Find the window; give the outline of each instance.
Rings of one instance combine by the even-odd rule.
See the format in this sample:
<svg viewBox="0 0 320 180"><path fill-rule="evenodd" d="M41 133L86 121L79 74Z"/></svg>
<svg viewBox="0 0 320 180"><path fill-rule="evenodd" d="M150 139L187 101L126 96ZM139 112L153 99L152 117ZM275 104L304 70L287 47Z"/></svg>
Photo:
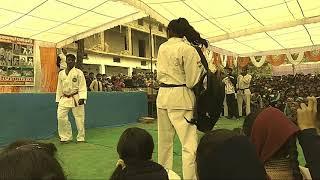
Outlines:
<svg viewBox="0 0 320 180"><path fill-rule="evenodd" d="M144 19L138 19L138 25L143 26L144 25L143 20Z"/></svg>
<svg viewBox="0 0 320 180"><path fill-rule="evenodd" d="M121 63L120 62L120 57L113 57L113 62Z"/></svg>
<svg viewBox="0 0 320 180"><path fill-rule="evenodd" d="M145 40L139 40L138 44L139 52L139 57L146 57L146 47Z"/></svg>
<svg viewBox="0 0 320 180"><path fill-rule="evenodd" d="M141 66L146 66L146 61L141 61Z"/></svg>
<svg viewBox="0 0 320 180"><path fill-rule="evenodd" d="M127 38L128 37L124 36L124 44L125 48L124 46L125 50L128 50Z"/></svg>

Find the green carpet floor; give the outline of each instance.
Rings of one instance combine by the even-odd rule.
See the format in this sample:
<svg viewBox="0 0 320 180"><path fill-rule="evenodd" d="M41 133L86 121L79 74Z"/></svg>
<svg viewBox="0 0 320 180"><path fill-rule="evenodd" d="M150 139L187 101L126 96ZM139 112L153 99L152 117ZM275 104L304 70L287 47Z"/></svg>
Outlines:
<svg viewBox="0 0 320 180"><path fill-rule="evenodd" d="M119 137L126 128L131 127L138 127L146 129L153 136L155 144L155 150L153 156L154 161L157 161L157 127L156 123L150 124L141 124L137 123L137 124L128 125L119 127L90 129L86 131L86 138L88 143L79 144L73 143L61 145L57 137L44 141L55 143L58 149L58 158L62 165L69 179L80 180L108 179L113 171L118 158L116 147ZM174 170L182 177L181 164L181 146L177 136L174 143ZM231 129L241 127L243 121L228 120L223 118L217 122L216 128L224 128ZM299 157L300 162L304 164L304 157ZM198 136L202 136L200 132ZM299 149L300 153L301 149Z"/></svg>

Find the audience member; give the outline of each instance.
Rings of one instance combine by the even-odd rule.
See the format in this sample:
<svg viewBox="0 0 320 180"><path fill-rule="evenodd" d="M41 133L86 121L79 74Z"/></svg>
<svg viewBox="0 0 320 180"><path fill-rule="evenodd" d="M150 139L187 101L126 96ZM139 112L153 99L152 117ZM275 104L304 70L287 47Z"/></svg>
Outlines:
<svg viewBox="0 0 320 180"><path fill-rule="evenodd" d="M245 135L249 136L252 142L256 147L257 152L260 160L264 165L267 172L271 179L303 179L302 175L300 171L298 159L298 153L296 145L296 137L299 131L298 127L284 115L284 113L277 109L272 107L269 107L259 112L257 112L253 115L248 116L245 120L243 126L243 131Z"/></svg>
<svg viewBox="0 0 320 180"><path fill-rule="evenodd" d="M309 97L308 100L308 106L306 106L303 102L300 107L297 111L297 122L300 129L301 130L298 136L299 142L302 147L304 155L307 165L305 165L309 168L311 175L312 179L320 179L320 158L319 154L320 150L320 137L317 132L317 128L319 128L318 124L320 120L320 106L315 97Z"/></svg>
<svg viewBox="0 0 320 180"><path fill-rule="evenodd" d="M103 91L103 87L102 76L99 72L96 76L96 79L91 82L90 86L90 90L92 91L99 92L99 91Z"/></svg>
<svg viewBox="0 0 320 180"><path fill-rule="evenodd" d="M248 138L237 133L233 131L224 129L212 131L204 135L201 139L197 150L197 154L196 158L198 179L201 180L221 180L219 179L228 180L238 179L257 180L267 180L267 175L262 163L260 162L255 149L254 145L250 142Z"/></svg>
<svg viewBox="0 0 320 180"><path fill-rule="evenodd" d="M117 151L120 159L118 161L117 166L110 179L111 180L141 180L145 179L160 180L168 180L168 175L166 170L160 165L152 161L152 155L154 148L154 143L152 137L146 130L138 128L129 128L124 131L119 140L117 147Z"/></svg>
<svg viewBox="0 0 320 180"><path fill-rule="evenodd" d="M0 179L3 180L59 180L65 180L66 177L61 166L57 160L54 156L57 149L53 144L40 143L33 141L18 141L13 143L6 148L0 155Z"/></svg>

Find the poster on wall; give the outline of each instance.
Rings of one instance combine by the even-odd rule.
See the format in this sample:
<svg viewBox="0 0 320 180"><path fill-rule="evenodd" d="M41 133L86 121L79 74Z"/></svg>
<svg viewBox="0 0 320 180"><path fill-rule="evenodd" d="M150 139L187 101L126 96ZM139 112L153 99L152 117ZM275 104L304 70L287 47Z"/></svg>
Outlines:
<svg viewBox="0 0 320 180"><path fill-rule="evenodd" d="M34 86L34 41L30 39L26 39L24 38L0 35L0 86Z"/></svg>

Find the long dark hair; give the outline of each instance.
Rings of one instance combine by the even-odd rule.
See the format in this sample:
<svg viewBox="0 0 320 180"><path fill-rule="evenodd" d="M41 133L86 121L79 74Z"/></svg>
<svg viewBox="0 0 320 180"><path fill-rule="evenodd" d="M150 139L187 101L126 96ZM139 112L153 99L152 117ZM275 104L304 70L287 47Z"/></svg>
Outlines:
<svg viewBox="0 0 320 180"><path fill-rule="evenodd" d="M42 145L36 144L27 144L14 148L8 148L0 154L0 179L4 180L19 179L32 180L36 179L47 180L65 180L66 178L64 174L63 170L57 159L45 150Z"/></svg>
<svg viewBox="0 0 320 180"><path fill-rule="evenodd" d="M255 151L256 151L254 146L246 136L239 135L239 134L230 130L224 129L220 129L206 133L201 139L198 146L196 158L198 179L200 180L217 179L223 179L227 180L236 179L249 179L266 180L266 172L263 165L260 161ZM244 162L246 162L246 166L242 166ZM238 149L235 151L234 149Z"/></svg>
<svg viewBox="0 0 320 180"><path fill-rule="evenodd" d="M117 151L119 155L119 158L123 160L127 168L128 167L133 166L136 164L150 160L151 160L153 151L154 149L154 144L152 136L145 130L140 128L129 128L124 131L119 140L117 147ZM110 180L118 180L125 179L123 172L123 167L120 165L118 165L110 178Z"/></svg>
<svg viewBox="0 0 320 180"><path fill-rule="evenodd" d="M290 165L293 173L293 177L297 180L303 179L303 178L300 171L299 166L298 156L298 152L296 144L296 135L292 135L288 140L273 156L273 158L278 158L285 157L289 156L290 160ZM253 125L257 117L263 110L264 109L260 109L260 110L254 113L249 114L245 119L243 125L243 133L247 136L251 136L251 133Z"/></svg>
<svg viewBox="0 0 320 180"><path fill-rule="evenodd" d="M174 36L181 38L186 37L187 40L192 44L198 46L203 45L206 47L208 47L208 42L200 36L200 33L195 30L189 23L185 18L180 18L172 20L168 25L168 29L170 35L170 32Z"/></svg>
<svg viewBox="0 0 320 180"><path fill-rule="evenodd" d="M8 145L2 152L7 152L18 148L19 149L35 148L40 149L49 154L47 155L53 156L56 154L57 150L56 146L52 143L46 143L38 142L34 140L26 139L19 139L21 140L16 140L16 141Z"/></svg>

